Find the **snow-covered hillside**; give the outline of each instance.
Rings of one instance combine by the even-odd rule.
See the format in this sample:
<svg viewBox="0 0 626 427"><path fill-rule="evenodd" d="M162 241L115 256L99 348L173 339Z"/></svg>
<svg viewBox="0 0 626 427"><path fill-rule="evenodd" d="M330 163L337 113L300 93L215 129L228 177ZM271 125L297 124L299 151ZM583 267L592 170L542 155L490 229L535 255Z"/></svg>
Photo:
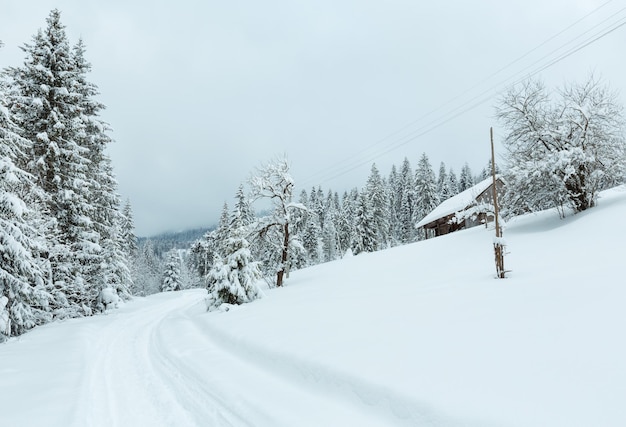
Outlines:
<svg viewBox="0 0 626 427"><path fill-rule="evenodd" d="M509 273L506 280L495 280L491 230L480 227L385 251L361 255L294 272L284 288L265 292L267 297L227 312L205 313L202 290L168 293L135 300L108 315L48 324L0 346L0 426L163 426L168 425L266 426L626 426L626 343L624 339L626 287L623 277L624 243L626 236L626 189L622 187L602 193L598 207L560 221L555 211L525 216L511 220L504 234L510 253L504 260Z"/></svg>

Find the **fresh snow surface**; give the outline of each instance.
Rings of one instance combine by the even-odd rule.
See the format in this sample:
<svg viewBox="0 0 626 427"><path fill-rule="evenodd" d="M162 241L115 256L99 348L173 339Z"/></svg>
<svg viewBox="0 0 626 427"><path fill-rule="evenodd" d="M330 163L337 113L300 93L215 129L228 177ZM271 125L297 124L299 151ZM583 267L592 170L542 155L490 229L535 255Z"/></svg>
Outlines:
<svg viewBox="0 0 626 427"><path fill-rule="evenodd" d="M458 194L447 199L440 204L432 211L417 223L415 227L420 227L429 223L437 219L446 217L446 216L463 210L475 202L476 198L493 183L493 178L489 177Z"/></svg>
<svg viewBox="0 0 626 427"><path fill-rule="evenodd" d="M626 289L623 266L626 231L626 188L603 192L597 208L560 220L555 211L523 216L510 221L504 233L510 253L505 258L508 279L494 279L493 231L478 227L406 246L347 258L292 273L285 288L267 291L264 299L223 312L205 312L205 290L165 293L137 299L105 315L52 323L0 346L0 426L482 426L626 426L626 342L624 338Z"/></svg>

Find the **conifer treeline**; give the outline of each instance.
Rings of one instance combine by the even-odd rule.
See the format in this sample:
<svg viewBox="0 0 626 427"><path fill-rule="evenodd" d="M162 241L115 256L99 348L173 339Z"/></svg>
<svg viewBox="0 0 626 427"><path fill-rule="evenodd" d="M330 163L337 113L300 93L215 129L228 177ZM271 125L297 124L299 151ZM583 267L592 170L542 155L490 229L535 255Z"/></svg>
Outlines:
<svg viewBox="0 0 626 427"><path fill-rule="evenodd" d="M393 166L387 177L383 177L374 163L366 183L361 189L356 187L340 196L337 192L314 187L309 191L301 190L296 203L301 209L296 209L289 215L290 229L290 245L287 270L293 270L341 258L347 253L371 252L424 239L423 231L415 229L415 224L434 209L440 202L474 185L476 181L486 178L490 169L490 163L477 176L473 175L469 165L465 164L458 179L454 171L441 163L438 175L434 171L425 152L419 160L414 172L409 160L405 158L400 168ZM213 268L216 262L222 264L228 252L225 248L232 231L233 218L245 218L238 222L238 235L244 235L249 242L252 258L258 261L264 277L270 279L282 266L277 258L278 248L259 236L259 224L268 221L255 217L250 197L245 194L244 187L240 186L236 194L236 202L233 210L225 203L216 229L207 233L191 246L188 261L189 266L201 283L211 277L210 283L215 281ZM247 232L242 232L240 228L246 228Z"/></svg>
<svg viewBox="0 0 626 427"><path fill-rule="evenodd" d="M135 247L132 218L129 205L122 208L110 159L104 150L111 140L108 134L109 126L98 117L105 106L95 100L98 90L87 78L91 68L85 57L85 46L81 39L72 47L66 35L58 10L53 10L46 19L47 27L37 32L30 43L22 47L25 57L23 65L3 70L0 91L0 341L53 319L89 315L104 309L117 298L129 298L132 284L128 260Z"/></svg>

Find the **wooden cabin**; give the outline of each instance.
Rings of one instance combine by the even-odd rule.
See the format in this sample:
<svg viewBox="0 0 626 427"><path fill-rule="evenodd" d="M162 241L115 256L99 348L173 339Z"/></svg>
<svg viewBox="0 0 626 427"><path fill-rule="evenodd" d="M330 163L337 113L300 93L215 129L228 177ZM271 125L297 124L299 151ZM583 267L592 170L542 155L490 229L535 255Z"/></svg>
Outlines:
<svg viewBox="0 0 626 427"><path fill-rule="evenodd" d="M427 237L444 235L459 230L472 227L486 223L493 220L493 178L489 177L470 188L444 201L425 217L416 224L416 228L424 228ZM496 181L497 192L501 196L504 185L503 181L498 177Z"/></svg>

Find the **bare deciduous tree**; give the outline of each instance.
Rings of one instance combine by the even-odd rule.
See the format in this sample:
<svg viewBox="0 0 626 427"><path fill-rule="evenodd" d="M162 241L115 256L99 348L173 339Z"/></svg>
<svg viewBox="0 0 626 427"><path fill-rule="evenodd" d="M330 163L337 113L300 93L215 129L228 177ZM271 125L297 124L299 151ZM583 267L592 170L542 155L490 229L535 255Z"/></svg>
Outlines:
<svg viewBox="0 0 626 427"><path fill-rule="evenodd" d="M622 106L617 103L615 93L592 76L583 84L570 84L555 93L557 99L553 100L551 94L541 82L531 80L511 89L501 100L497 108L497 115L508 132L504 140L505 147L508 151L507 197L512 213L570 205L576 213L595 206L598 191L623 181L626 146L623 134Z"/></svg>
<svg viewBox="0 0 626 427"><path fill-rule="evenodd" d="M267 240L271 246L280 253L279 261L275 267L277 276L276 287L282 286L285 275L289 268L289 257L290 247L302 245L290 233L290 225L292 221L292 214L295 209L307 210L301 203L292 203L292 197L294 182L289 172L289 166L286 156L269 162L258 168L256 172L250 179L251 195L253 200L269 199L273 206L273 214L259 219L255 227L257 235Z"/></svg>

